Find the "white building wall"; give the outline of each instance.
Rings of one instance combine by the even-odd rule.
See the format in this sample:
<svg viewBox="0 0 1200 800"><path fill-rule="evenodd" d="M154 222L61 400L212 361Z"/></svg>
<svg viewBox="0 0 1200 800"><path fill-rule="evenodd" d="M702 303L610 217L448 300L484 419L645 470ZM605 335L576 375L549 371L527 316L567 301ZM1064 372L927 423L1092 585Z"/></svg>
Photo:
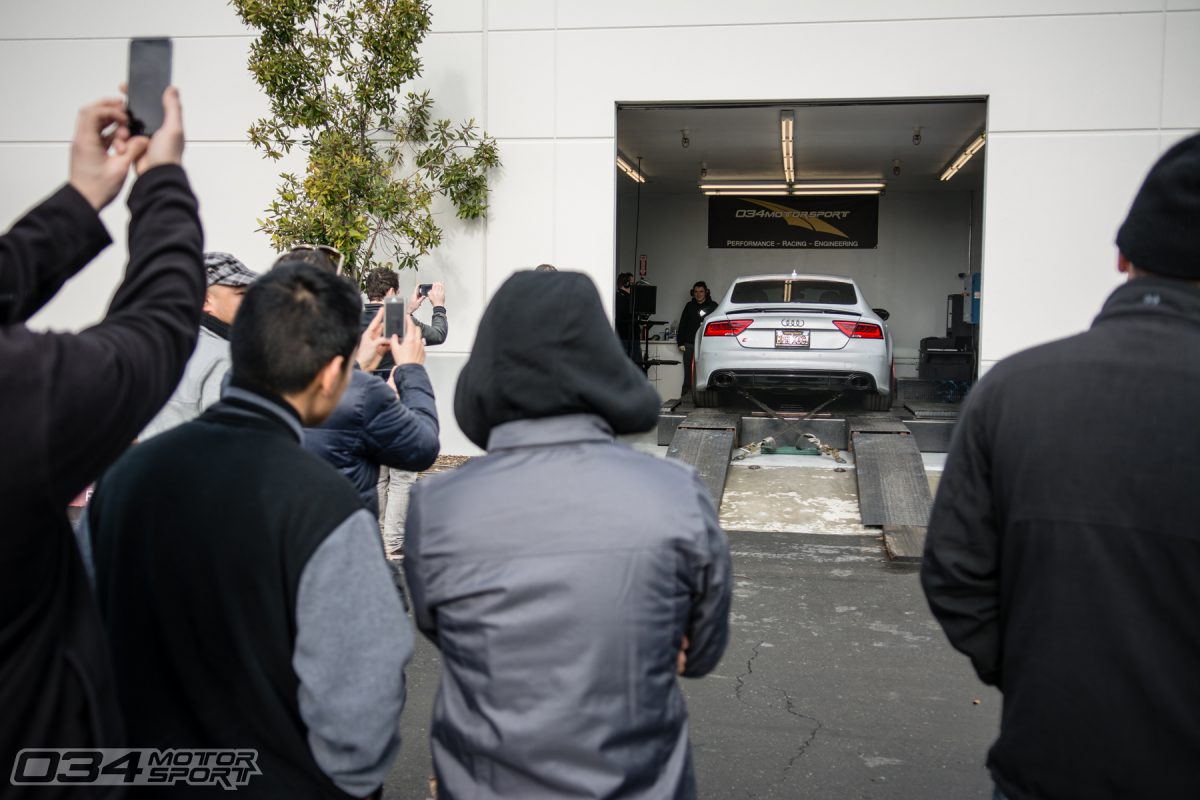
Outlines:
<svg viewBox="0 0 1200 800"><path fill-rule="evenodd" d="M463 224L446 213L447 245L423 265L417 278L447 280L451 338L428 355L443 421L444 452L475 452L453 423L451 394L485 301L510 272L544 261L591 274L609 305L615 246L613 141L616 102L986 96L989 100L988 176L983 199L983 368L1020 348L1086 328L1108 291L1118 282L1112 238L1148 166L1169 145L1200 125L1200 0L862 0L855 2L748 0L606 0L434 0L434 28L423 49L427 81L444 116L477 118L499 140L504 166L495 177L492 211L486 223ZM250 38L224 0L41 0L37 3L0 0L4 115L0 119L0 166L6 177L0 216L10 220L63 180L75 108L111 91L124 74L127 37L165 34L176 38L175 82L181 87L190 142L185 161L199 195L209 248L230 250L258 269L273 256L255 221L272 196L278 166L264 161L244 142L246 128L266 106L244 67ZM104 214L118 244L71 284L32 323L46 328L79 328L100 318L119 277L125 215L118 205Z"/></svg>

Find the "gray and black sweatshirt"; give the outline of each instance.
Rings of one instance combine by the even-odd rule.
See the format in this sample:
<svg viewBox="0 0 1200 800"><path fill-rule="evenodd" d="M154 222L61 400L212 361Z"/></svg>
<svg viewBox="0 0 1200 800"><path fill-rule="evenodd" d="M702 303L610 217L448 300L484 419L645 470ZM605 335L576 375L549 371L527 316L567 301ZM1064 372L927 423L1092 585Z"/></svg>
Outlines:
<svg viewBox="0 0 1200 800"><path fill-rule="evenodd" d="M404 701L404 668L413 653L412 633L383 551L376 524L352 487L333 468L301 447L301 421L285 401L236 387L228 386L221 400L199 418L132 448L99 482L80 541L94 562L98 599L111 644L119 697L131 747L256 748L261 773L238 793L264 797L338 797L367 795L379 788L399 749L399 720Z"/></svg>

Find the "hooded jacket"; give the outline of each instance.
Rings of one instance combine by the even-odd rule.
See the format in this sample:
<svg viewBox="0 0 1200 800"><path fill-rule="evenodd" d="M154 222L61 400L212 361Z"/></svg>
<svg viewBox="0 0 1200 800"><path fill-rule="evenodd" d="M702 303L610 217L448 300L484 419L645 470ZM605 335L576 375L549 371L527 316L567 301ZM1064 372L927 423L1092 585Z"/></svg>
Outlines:
<svg viewBox="0 0 1200 800"><path fill-rule="evenodd" d="M1194 798L1200 778L1200 616L1200 437L1195 415L1200 407L1200 290L1178 281L1143 277L1115 289L1089 332L1025 351L997 364L972 392L960 418L930 519L921 579L931 607L953 645L969 656L981 680L999 687L1004 695L1000 735L987 757L994 780L1008 798Z"/></svg>
<svg viewBox="0 0 1200 800"><path fill-rule="evenodd" d="M657 421L658 397L613 336L593 283L581 273L525 272L513 276L497 291L480 324L475 347L459 378L454 408L462 431L490 452L458 469L420 481L413 489L407 525L405 566L417 625L441 650L444 668L433 716L432 745L441 798L694 798L695 794L685 705L674 670L685 635L689 641L685 677L700 677L715 667L725 649L731 585L728 547L708 493L692 468L640 453L614 441L614 433L647 430Z"/></svg>

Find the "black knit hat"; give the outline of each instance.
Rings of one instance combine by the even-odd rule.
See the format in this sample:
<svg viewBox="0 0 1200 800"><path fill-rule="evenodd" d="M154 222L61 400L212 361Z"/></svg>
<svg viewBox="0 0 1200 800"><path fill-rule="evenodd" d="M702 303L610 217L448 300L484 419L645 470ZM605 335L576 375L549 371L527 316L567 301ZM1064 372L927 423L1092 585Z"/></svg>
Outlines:
<svg viewBox="0 0 1200 800"><path fill-rule="evenodd" d="M1116 242L1121 253L1138 269L1162 276L1200 281L1200 133L1180 142L1163 155L1148 174L1135 199L1128 215L1118 232Z"/></svg>

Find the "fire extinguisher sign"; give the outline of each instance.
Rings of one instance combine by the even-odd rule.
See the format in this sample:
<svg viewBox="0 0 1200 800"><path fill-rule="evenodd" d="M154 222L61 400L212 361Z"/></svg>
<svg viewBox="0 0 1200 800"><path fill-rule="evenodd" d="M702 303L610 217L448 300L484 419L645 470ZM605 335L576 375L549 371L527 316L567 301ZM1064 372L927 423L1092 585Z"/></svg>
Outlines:
<svg viewBox="0 0 1200 800"><path fill-rule="evenodd" d="M648 264L647 256L642 253L639 257L638 269L640 278L644 278L647 276Z"/></svg>

